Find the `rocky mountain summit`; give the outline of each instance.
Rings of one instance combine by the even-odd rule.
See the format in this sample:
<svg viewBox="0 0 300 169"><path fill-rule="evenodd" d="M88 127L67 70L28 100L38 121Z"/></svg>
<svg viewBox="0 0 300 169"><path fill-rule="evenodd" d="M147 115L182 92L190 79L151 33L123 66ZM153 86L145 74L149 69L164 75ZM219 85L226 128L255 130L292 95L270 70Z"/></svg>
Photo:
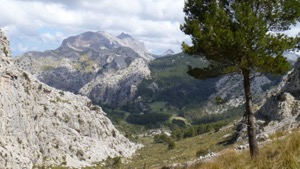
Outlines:
<svg viewBox="0 0 300 169"><path fill-rule="evenodd" d="M124 103L119 101L130 100L135 94L135 88L143 79L148 77L150 73L147 63L153 59L146 49L143 43L136 40L127 34L123 33L116 37L107 33L103 32L88 32L75 36L70 37L64 40L58 49L42 52L26 52L23 57L18 58L16 62L20 67L30 72L34 75L41 81L55 88L81 94L87 96L95 102L112 105L119 105Z"/></svg>
<svg viewBox="0 0 300 169"><path fill-rule="evenodd" d="M129 157L141 146L131 142L120 133L112 124L100 107L94 106L88 98L52 88L47 85L40 82L33 76L15 65L10 55L9 44L6 38L0 30L0 77L1 81L0 90L0 100L1 98L0 111L0 168L31 168L34 166L60 166L75 167L90 166L102 161L109 157ZM55 51L49 51L43 55L46 56L49 54ZM71 63L62 59L61 63Z"/></svg>
<svg viewBox="0 0 300 169"><path fill-rule="evenodd" d="M98 31L100 32L86 32L82 34L75 36L70 37L64 40L63 39L62 45L57 49L63 51L68 51L71 49L82 52L88 49L92 49L96 51L102 50L105 49L113 49L121 47L126 47L130 48L136 52L142 57L146 60L148 60L148 61L153 59L148 52L143 42L138 41L133 38L129 35L124 33L122 33L116 37L108 33L103 31Z"/></svg>
<svg viewBox="0 0 300 169"><path fill-rule="evenodd" d="M172 49L168 49L168 50L161 54L160 57L168 56L176 54L175 53Z"/></svg>

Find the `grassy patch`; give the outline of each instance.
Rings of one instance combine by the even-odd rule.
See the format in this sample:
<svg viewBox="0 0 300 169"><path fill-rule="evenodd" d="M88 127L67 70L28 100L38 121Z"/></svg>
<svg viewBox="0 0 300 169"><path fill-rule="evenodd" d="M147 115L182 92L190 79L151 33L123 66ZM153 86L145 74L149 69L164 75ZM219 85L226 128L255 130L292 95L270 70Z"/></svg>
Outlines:
<svg viewBox="0 0 300 169"><path fill-rule="evenodd" d="M244 168L248 169L252 168L263 169L282 169L280 168L296 169L300 168L300 140L299 142L300 135L299 130L294 132L290 135L283 139L278 139L278 137L274 136L273 141L269 144L266 145L260 149L260 155L258 159L252 160L251 159L248 151L242 152L243 153L238 153L234 151L228 151L219 157L215 160L211 162L205 162L189 168L190 169L207 169L212 168L216 169L227 168ZM278 136L282 136L281 132Z"/></svg>
<svg viewBox="0 0 300 169"><path fill-rule="evenodd" d="M80 61L76 63L72 66L76 69L87 73L92 72L94 71L94 67L93 67L95 63L90 57L88 54L84 54L80 56L79 60Z"/></svg>
<svg viewBox="0 0 300 169"><path fill-rule="evenodd" d="M49 70L55 69L55 67L51 65L44 65L46 66L42 66L41 69L42 72L51 71Z"/></svg>
<svg viewBox="0 0 300 169"><path fill-rule="evenodd" d="M200 150L209 152L210 151L217 152L227 147L220 142L224 141L223 136L231 132L231 128L226 130L204 134L202 135L177 141L175 142L176 146L175 148L170 150L166 144L156 144L153 142L153 138L147 137L143 137L138 140L143 143L145 147L137 151L137 155L133 157L132 162L122 165L122 168L143 168L143 167L152 169L153 168L159 168L170 165L176 163L180 163L192 160L197 158L197 154Z"/></svg>

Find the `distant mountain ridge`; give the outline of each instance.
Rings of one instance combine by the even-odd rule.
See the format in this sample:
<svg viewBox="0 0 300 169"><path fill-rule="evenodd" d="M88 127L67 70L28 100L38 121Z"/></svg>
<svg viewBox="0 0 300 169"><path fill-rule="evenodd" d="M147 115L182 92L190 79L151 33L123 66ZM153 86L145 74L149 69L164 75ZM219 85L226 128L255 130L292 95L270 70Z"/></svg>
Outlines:
<svg viewBox="0 0 300 169"><path fill-rule="evenodd" d="M168 49L168 50L161 54L160 56L162 57L167 56L174 55L175 53L172 49Z"/></svg>
<svg viewBox="0 0 300 169"><path fill-rule="evenodd" d="M41 52L26 52L23 57L18 58L16 62L19 66L35 75L40 80L53 87L64 90L82 94L91 98L94 102L113 105L120 105L131 99L135 94L135 88L142 80L150 75L149 69L147 63L153 59L142 42L136 40L128 34L122 33L116 37L103 31L97 32L86 32L79 35L66 38L58 49ZM125 77L120 77L120 75L129 75ZM134 70L134 72L129 71Z"/></svg>
<svg viewBox="0 0 300 169"><path fill-rule="evenodd" d="M129 35L124 33L122 33L116 37L104 31L101 31L97 32L86 32L82 34L75 36L70 37L64 40L63 39L62 45L57 49L63 51L72 49L76 51L82 52L89 49L93 49L93 50L97 51L105 49L112 49L120 47L128 47L135 51L136 52L142 57L146 60L148 60L148 61L153 59L150 55L145 46L144 43L136 40Z"/></svg>

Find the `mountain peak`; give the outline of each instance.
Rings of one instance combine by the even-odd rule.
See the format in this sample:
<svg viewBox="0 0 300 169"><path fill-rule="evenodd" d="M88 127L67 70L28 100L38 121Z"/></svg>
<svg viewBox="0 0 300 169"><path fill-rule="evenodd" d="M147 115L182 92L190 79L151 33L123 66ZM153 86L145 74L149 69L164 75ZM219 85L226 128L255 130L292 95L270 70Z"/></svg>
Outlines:
<svg viewBox="0 0 300 169"><path fill-rule="evenodd" d="M168 49L168 50L164 52L164 53L159 56L163 56L161 57L165 56L174 55L175 53L172 49Z"/></svg>
<svg viewBox="0 0 300 169"><path fill-rule="evenodd" d="M121 34L117 36L117 38L122 39L132 38L130 35L123 32Z"/></svg>
<svg viewBox="0 0 300 169"><path fill-rule="evenodd" d="M10 46L9 48L9 42L7 38L4 33L3 33L1 29L0 30L0 50L4 53L0 55L0 57L6 57L4 56L9 57L11 56Z"/></svg>
<svg viewBox="0 0 300 169"><path fill-rule="evenodd" d="M149 61L153 59L153 57L149 55L147 50L143 42L141 42L133 38L129 35L125 33L121 33L121 34L117 36L111 35L111 34L104 31L100 31L96 32L86 32L76 36L72 36L63 40L62 45L57 50L67 52L72 51L81 52L86 51L92 49L95 51L99 52L102 50L110 49L111 50L122 47L126 47L130 48L135 52L139 54L144 59Z"/></svg>

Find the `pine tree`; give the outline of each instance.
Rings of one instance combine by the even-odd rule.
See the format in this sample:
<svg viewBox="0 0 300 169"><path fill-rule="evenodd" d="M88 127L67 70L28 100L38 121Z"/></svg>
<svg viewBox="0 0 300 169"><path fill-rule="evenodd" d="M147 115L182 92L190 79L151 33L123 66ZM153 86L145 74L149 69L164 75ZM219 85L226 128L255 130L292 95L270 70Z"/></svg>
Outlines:
<svg viewBox="0 0 300 169"><path fill-rule="evenodd" d="M184 8L185 18L185 22L181 26L181 30L186 34L191 36L192 42L192 46L185 43L182 44L184 52L193 55L207 59L210 63L209 67L202 69L189 67L188 74L196 78L201 79L220 76L228 74L240 73L243 77L243 84L244 88L246 109L245 114L248 125L247 129L249 141L250 153L252 158L257 157L259 153L256 137L256 129L254 119L254 113L252 109L251 78L258 72L262 73L283 74L289 69L290 65L283 56L283 52L294 49L299 41L299 37L289 37L281 32L288 30L300 20L300 0L198 0L186 0Z"/></svg>

